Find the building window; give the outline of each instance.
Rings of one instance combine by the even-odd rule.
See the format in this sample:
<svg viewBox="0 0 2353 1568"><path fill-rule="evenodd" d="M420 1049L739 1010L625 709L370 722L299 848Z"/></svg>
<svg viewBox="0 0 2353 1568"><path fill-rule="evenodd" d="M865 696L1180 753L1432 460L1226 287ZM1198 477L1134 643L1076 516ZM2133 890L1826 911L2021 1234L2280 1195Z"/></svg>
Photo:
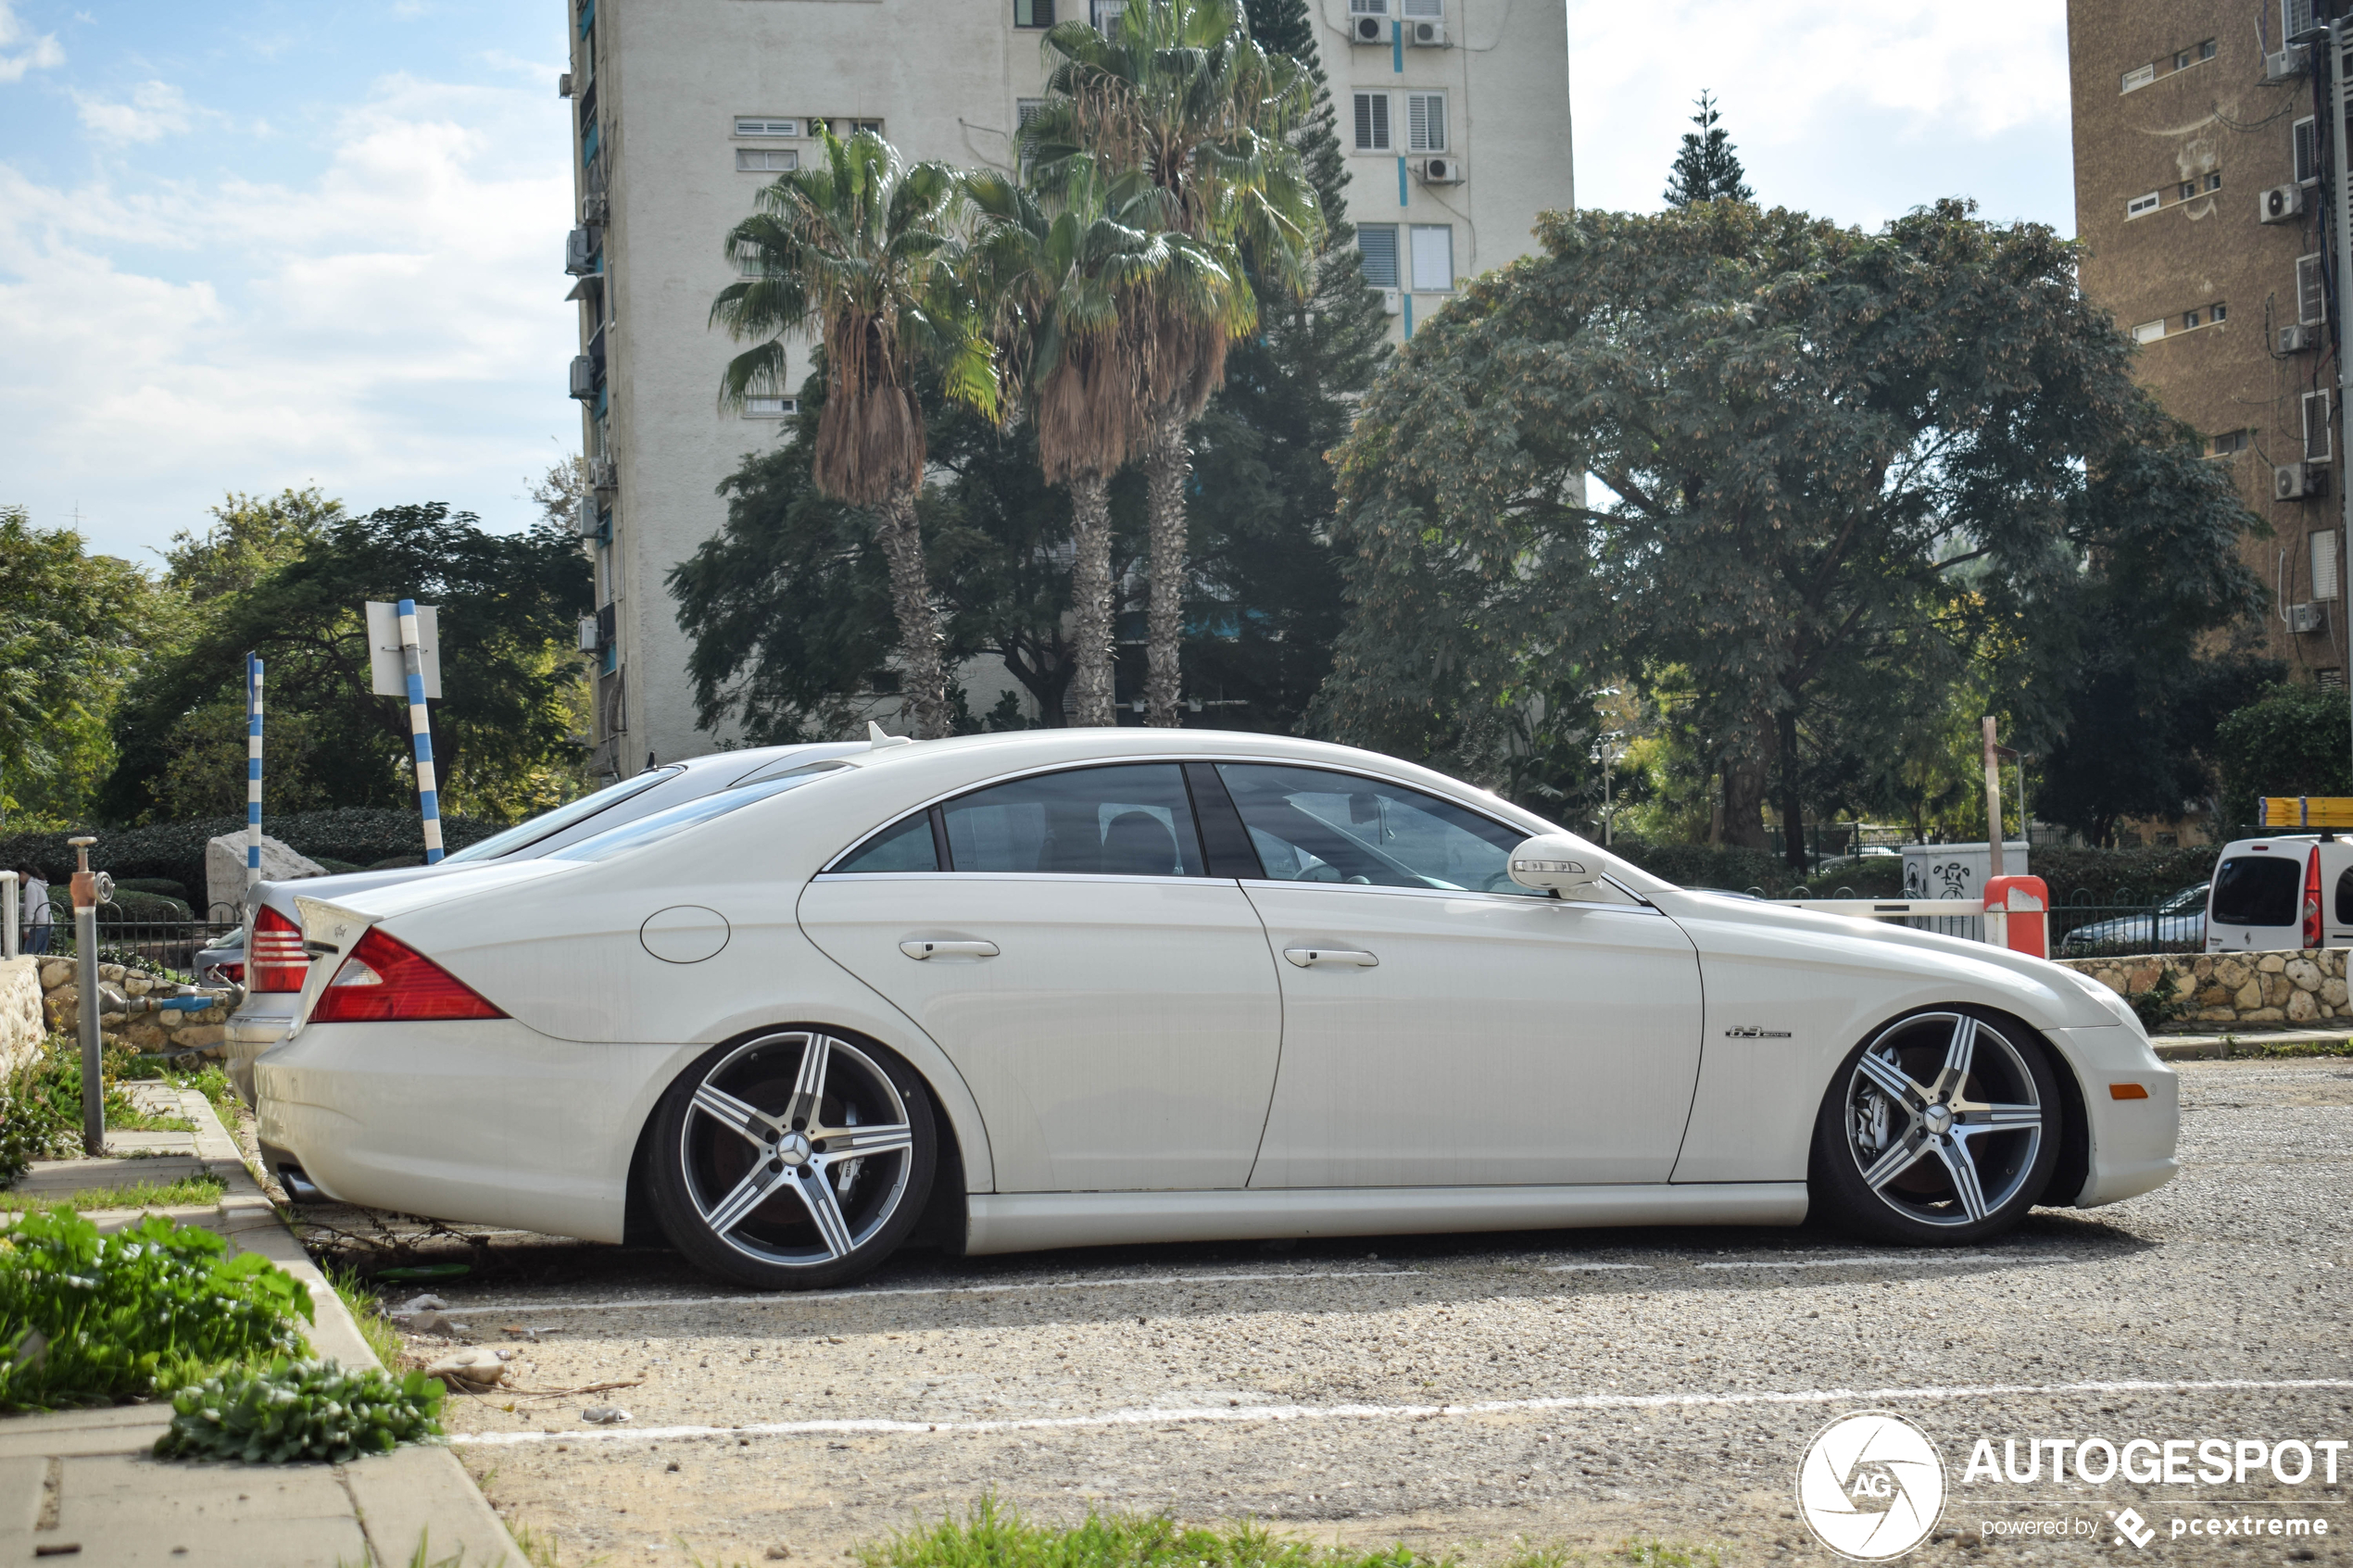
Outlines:
<svg viewBox="0 0 2353 1568"><path fill-rule="evenodd" d="M2135 342L2144 344L2158 340L2166 335L2167 322L2162 319L2139 324L2131 331Z"/></svg>
<svg viewBox="0 0 2353 1568"><path fill-rule="evenodd" d="M1354 147L1358 152L1388 152L1392 150L1390 95L1384 92L1353 94Z"/></svg>
<svg viewBox="0 0 2353 1568"><path fill-rule="evenodd" d="M1051 28L1055 23L1055 0L1014 0L1015 26L1019 28Z"/></svg>
<svg viewBox="0 0 2353 1568"><path fill-rule="evenodd" d="M2128 94L2151 83L2155 79L2155 64L2147 64L2121 74L2120 93Z"/></svg>
<svg viewBox="0 0 2353 1568"><path fill-rule="evenodd" d="M2183 312L2183 324L2184 330L2192 330L2197 328L2201 323L2201 314L2196 308Z"/></svg>
<svg viewBox="0 0 2353 1568"><path fill-rule="evenodd" d="M2209 38L2198 44L2196 50L2197 59L2202 62L2214 59L2217 55L2217 42Z"/></svg>
<svg viewBox="0 0 2353 1568"><path fill-rule="evenodd" d="M2197 182L2194 181L2181 182L2178 187L2178 199L2184 201L2192 199L2197 193Z"/></svg>
<svg viewBox="0 0 2353 1568"><path fill-rule="evenodd" d="M780 172L798 169L798 151L794 149L755 148L736 148L735 152L735 168L739 171Z"/></svg>
<svg viewBox="0 0 2353 1568"><path fill-rule="evenodd" d="M2316 601L2333 601L2339 597L2338 547L2340 535L2334 530L2315 531L2307 536L2310 571L2311 598Z"/></svg>
<svg viewBox="0 0 2353 1568"><path fill-rule="evenodd" d="M2161 193L2152 192L2127 201L2127 220L2132 220L2158 210L2161 204Z"/></svg>
<svg viewBox="0 0 2353 1568"><path fill-rule="evenodd" d="M746 398L743 417L749 419L777 419L789 417L797 413L797 397L777 395L770 396L753 395Z"/></svg>
<svg viewBox="0 0 2353 1568"><path fill-rule="evenodd" d="M1381 17L1389 14L1388 0L1351 0L1351 15Z"/></svg>
<svg viewBox="0 0 2353 1568"><path fill-rule="evenodd" d="M2342 690L2344 684L2343 671L2335 667L2316 668L2314 672L2316 684L2323 688Z"/></svg>
<svg viewBox="0 0 2353 1568"><path fill-rule="evenodd" d="M738 118L735 119L734 136L740 138L798 138L800 134L799 121L794 119Z"/></svg>
<svg viewBox="0 0 2353 1568"><path fill-rule="evenodd" d="M2304 325L2319 325L2326 320L2326 301L2322 269L2322 257L2315 253L2299 257L2296 263L2297 321Z"/></svg>
<svg viewBox="0 0 2353 1568"><path fill-rule="evenodd" d="M1018 158L1020 178L1026 183L1030 176L1036 157L1036 144L1026 134L1027 129L1044 107L1044 100L1030 98L1017 99L1016 113Z"/></svg>
<svg viewBox="0 0 2353 1568"><path fill-rule="evenodd" d="M2331 461L2333 450L2330 393L2325 390L2317 390L2302 395L2304 458L2307 462L2324 463Z"/></svg>
<svg viewBox="0 0 2353 1568"><path fill-rule="evenodd" d="M2207 313L2209 324L2221 324L2227 320L2227 305L2219 302L2209 307Z"/></svg>
<svg viewBox="0 0 2353 1568"><path fill-rule="evenodd" d="M2239 430L2214 436L2209 443L2209 455L2218 457L2233 455L2246 450L2250 444L2251 433L2246 430Z"/></svg>
<svg viewBox="0 0 2353 1568"><path fill-rule="evenodd" d="M1454 276L1451 225L1413 225L1411 231L1411 255L1414 290L1417 292L1451 292L1454 285Z"/></svg>
<svg viewBox="0 0 2353 1568"><path fill-rule="evenodd" d="M1407 19L1443 19L1443 0L1403 0L1402 15Z"/></svg>
<svg viewBox="0 0 2353 1568"><path fill-rule="evenodd" d="M2292 41L2300 33L2311 31L2315 25L2314 18L2315 6L2312 0L2281 0L2281 15L2284 43Z"/></svg>
<svg viewBox="0 0 2353 1568"><path fill-rule="evenodd" d="M1397 288L1400 284L1398 256L1398 224L1375 224L1356 225L1356 242L1365 278L1368 283L1380 288Z"/></svg>
<svg viewBox="0 0 2353 1568"><path fill-rule="evenodd" d="M2204 187L2208 193L2218 192L2222 188L2222 177L2219 170L2206 174Z"/></svg>
<svg viewBox="0 0 2353 1568"><path fill-rule="evenodd" d="M1091 0L1092 22L1097 31L1108 37L1117 26L1126 4L1126 0Z"/></svg>
<svg viewBox="0 0 2353 1568"><path fill-rule="evenodd" d="M1407 93L1409 152L1441 152L1446 150L1446 98L1443 93Z"/></svg>
<svg viewBox="0 0 2353 1568"><path fill-rule="evenodd" d="M2316 182L2320 175L2316 132L2316 119L2308 117L2295 122L2293 128L2294 169L2296 182L2300 184Z"/></svg>

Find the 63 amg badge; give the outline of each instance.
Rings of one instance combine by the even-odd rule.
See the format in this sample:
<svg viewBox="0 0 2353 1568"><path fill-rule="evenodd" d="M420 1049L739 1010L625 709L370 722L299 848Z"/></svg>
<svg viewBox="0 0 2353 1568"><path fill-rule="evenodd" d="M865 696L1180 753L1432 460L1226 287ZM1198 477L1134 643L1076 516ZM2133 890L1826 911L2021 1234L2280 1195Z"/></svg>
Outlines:
<svg viewBox="0 0 2353 1568"><path fill-rule="evenodd" d="M1826 1547L1842 1557L1863 1562L1885 1561L1907 1553L1929 1537L1941 1514L1946 1483L1941 1455L1925 1432L1901 1416L1882 1411L1865 1411L1843 1417L1818 1432L1801 1462L1795 1492L1799 1509L1809 1528Z"/></svg>

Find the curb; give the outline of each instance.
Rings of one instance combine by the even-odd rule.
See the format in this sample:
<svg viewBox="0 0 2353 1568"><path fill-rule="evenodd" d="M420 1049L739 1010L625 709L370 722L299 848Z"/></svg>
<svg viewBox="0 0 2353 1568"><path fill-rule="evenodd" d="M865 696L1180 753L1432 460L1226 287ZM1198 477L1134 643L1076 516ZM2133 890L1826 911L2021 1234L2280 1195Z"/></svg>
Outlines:
<svg viewBox="0 0 2353 1568"><path fill-rule="evenodd" d="M334 1468L358 1508L371 1553L379 1564L408 1564L427 1543L426 1560L437 1563L455 1551L467 1568L528 1568L525 1559L451 1448L421 1444ZM257 1251L302 1282L310 1294L316 1318L308 1336L314 1352L351 1366L384 1369L347 1308L251 1174L239 1148L201 1091L182 1090L183 1111L195 1124L196 1157L219 1168L229 1187L218 1204L218 1228L238 1251Z"/></svg>
<svg viewBox="0 0 2353 1568"><path fill-rule="evenodd" d="M2264 1047L2281 1045L2334 1045L2346 1047L2348 1054L2353 1054L2353 1036L2342 1031L2286 1031L2218 1036L2158 1036L2150 1042L2159 1060L2261 1060Z"/></svg>

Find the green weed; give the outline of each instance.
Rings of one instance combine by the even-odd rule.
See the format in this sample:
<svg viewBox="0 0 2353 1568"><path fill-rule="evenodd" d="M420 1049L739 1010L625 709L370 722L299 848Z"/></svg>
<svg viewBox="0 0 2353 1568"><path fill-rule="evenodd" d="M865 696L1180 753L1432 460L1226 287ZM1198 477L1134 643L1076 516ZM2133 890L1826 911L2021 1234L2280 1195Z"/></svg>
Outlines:
<svg viewBox="0 0 2353 1568"><path fill-rule="evenodd" d="M446 1391L442 1382L415 1372L396 1379L374 1369L353 1370L333 1361L280 1358L266 1367L233 1367L177 1386L171 1393L173 1422L153 1449L158 1458L277 1463L312 1461L338 1463L442 1435L437 1417Z"/></svg>
<svg viewBox="0 0 2353 1568"><path fill-rule="evenodd" d="M78 1190L64 1198L0 1191L0 1212L64 1206L78 1210L121 1209L156 1209L216 1204L226 1189L226 1183L217 1176L203 1174L169 1182L143 1181L121 1185Z"/></svg>
<svg viewBox="0 0 2353 1568"><path fill-rule="evenodd" d="M397 1331L383 1311L381 1302L354 1269L331 1262L324 1272L336 1294L350 1313L363 1339L386 1369L397 1369L403 1357L403 1346Z"/></svg>
<svg viewBox="0 0 2353 1568"><path fill-rule="evenodd" d="M1183 1525L1166 1515L1096 1515L1069 1529L1031 1524L1016 1510L984 1497L961 1522L946 1518L928 1527L921 1525L855 1551L863 1568L1440 1568L1402 1546L1368 1552L1320 1548L1246 1524L1210 1527Z"/></svg>

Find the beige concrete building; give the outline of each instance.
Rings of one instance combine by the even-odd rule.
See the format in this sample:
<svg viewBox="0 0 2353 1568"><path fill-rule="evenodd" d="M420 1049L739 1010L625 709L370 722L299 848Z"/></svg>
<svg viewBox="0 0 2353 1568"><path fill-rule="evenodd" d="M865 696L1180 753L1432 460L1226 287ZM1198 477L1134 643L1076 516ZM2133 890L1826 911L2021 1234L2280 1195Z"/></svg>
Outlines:
<svg viewBox="0 0 2353 1568"><path fill-rule="evenodd" d="M598 563L598 768L621 773L711 748L718 737L695 730L685 635L662 579L725 521L716 484L773 438L788 403L774 399L741 415L718 408L721 368L740 346L706 325L712 297L731 278L722 237L749 209L758 184L812 155L816 126L875 128L911 158L1013 169L1025 107L1043 91L1042 30L1075 16L1101 25L1121 7L1113 0L568 0L580 225L567 246L582 315L583 349L571 372L598 488L583 524ZM1350 166L1349 206L1369 277L1390 292L1399 338L1453 295L1460 281L1525 253L1539 211L1573 205L1566 13L1562 0L1311 0Z"/></svg>
<svg viewBox="0 0 2353 1568"><path fill-rule="evenodd" d="M2307 51L2285 42L2312 26L2313 0L2069 0L2077 217L2083 289L2141 343L2138 374L2171 412L2203 433L2211 459L2230 465L2248 506L2271 523L2274 536L2246 542L2246 560L2275 595L2267 648L2299 679L2341 683L2347 661L2339 487L2345 480L2331 398L2337 378L2329 336L2322 204L2325 157Z"/></svg>

